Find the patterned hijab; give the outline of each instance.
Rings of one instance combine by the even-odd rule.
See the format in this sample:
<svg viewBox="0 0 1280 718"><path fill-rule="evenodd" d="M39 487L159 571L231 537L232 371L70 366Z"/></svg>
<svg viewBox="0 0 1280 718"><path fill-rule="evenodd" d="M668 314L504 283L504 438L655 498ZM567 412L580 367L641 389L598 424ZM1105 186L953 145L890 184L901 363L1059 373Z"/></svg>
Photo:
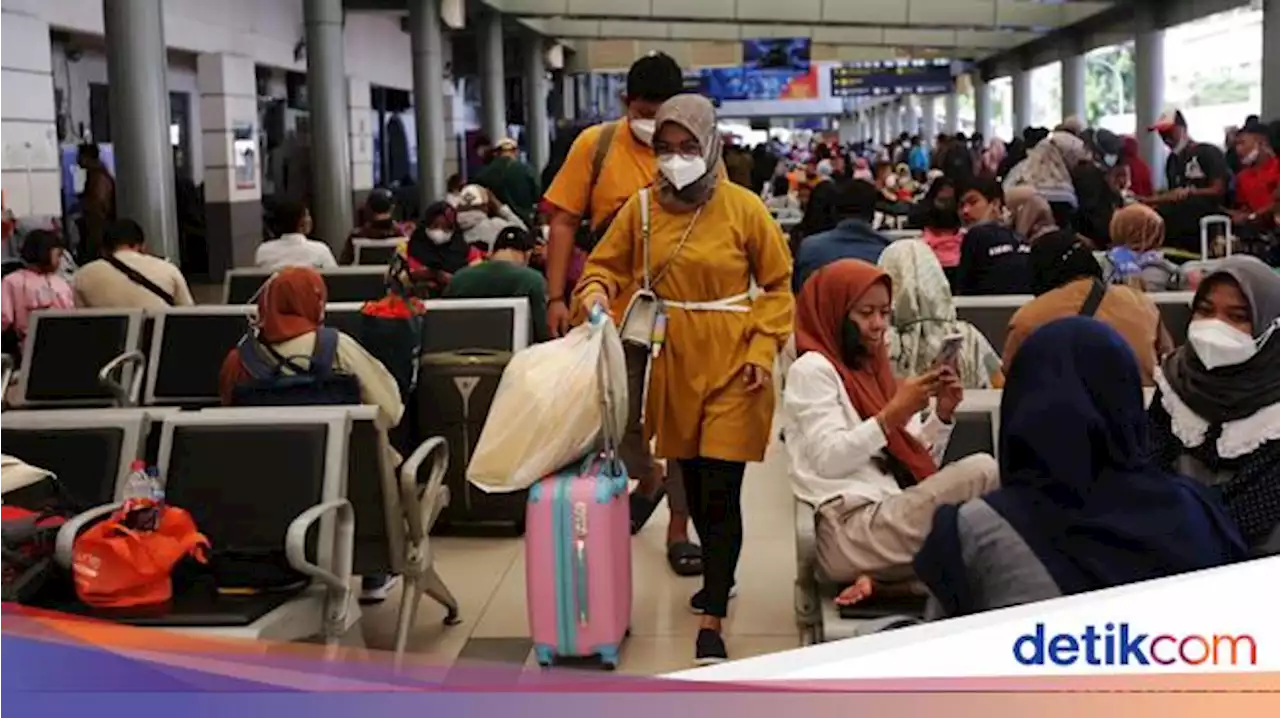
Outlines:
<svg viewBox="0 0 1280 718"><path fill-rule="evenodd" d="M716 112L711 102L703 96L691 94L679 94L665 101L655 116L655 136L660 133L665 124L673 123L685 129L698 140L707 171L702 177L678 191L660 171L656 179L657 199L663 208L675 213L690 212L707 203L713 196L716 186L725 173L722 155L722 140L716 126Z"/></svg>
<svg viewBox="0 0 1280 718"><path fill-rule="evenodd" d="M900 240L890 244L881 254L879 265L890 277L893 289L892 328L890 334L890 358L896 375L900 377L914 376L929 370L940 352L945 336L957 333L967 335L957 360L960 378L964 388L984 388L989 386L992 373L1000 366L1000 358L985 338L965 322L958 321L955 305L943 270L935 254L926 243L920 240Z"/></svg>

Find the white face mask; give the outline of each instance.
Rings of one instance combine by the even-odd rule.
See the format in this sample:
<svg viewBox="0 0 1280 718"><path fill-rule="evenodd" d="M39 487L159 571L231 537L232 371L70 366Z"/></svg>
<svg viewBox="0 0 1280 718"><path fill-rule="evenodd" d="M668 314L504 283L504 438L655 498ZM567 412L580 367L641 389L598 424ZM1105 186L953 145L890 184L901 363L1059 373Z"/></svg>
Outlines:
<svg viewBox="0 0 1280 718"><path fill-rule="evenodd" d="M1186 148L1190 141L1188 135L1184 135L1181 139L1177 141L1171 150L1175 154L1181 154Z"/></svg>
<svg viewBox="0 0 1280 718"><path fill-rule="evenodd" d="M1259 158L1260 152L1259 148L1255 147L1249 154L1241 158L1242 165L1251 166L1255 164Z"/></svg>
<svg viewBox="0 0 1280 718"><path fill-rule="evenodd" d="M898 176L891 174L886 176L884 181L887 188L896 188L898 183Z"/></svg>
<svg viewBox="0 0 1280 718"><path fill-rule="evenodd" d="M1198 319L1191 322L1188 329L1188 342L1205 368L1211 371L1217 368L1243 364L1253 358L1275 329L1275 324L1256 341L1253 337L1221 320L1215 319Z"/></svg>
<svg viewBox="0 0 1280 718"><path fill-rule="evenodd" d="M656 121L653 119L641 118L629 119L629 123L632 134L643 144L651 146L656 128Z"/></svg>
<svg viewBox="0 0 1280 718"><path fill-rule="evenodd" d="M660 172L679 190L683 189L705 175L707 171L706 163L701 156L688 158L678 154L668 154L658 157L658 164Z"/></svg>
<svg viewBox="0 0 1280 718"><path fill-rule="evenodd" d="M441 229L433 228L427 230L426 234L430 241L437 245L442 245L448 242L452 236L447 230Z"/></svg>

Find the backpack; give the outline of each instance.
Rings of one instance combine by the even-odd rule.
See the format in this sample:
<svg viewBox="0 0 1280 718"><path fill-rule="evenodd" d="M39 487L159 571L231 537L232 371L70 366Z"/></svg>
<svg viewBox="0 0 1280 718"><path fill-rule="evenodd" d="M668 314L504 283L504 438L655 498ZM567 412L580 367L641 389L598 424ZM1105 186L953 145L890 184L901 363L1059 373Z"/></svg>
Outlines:
<svg viewBox="0 0 1280 718"><path fill-rule="evenodd" d="M3 600L24 603L41 594L47 584L65 577L54 562L56 537L61 526L81 509L72 499L61 482L48 471L27 464L16 457L3 456L3 473L4 506L0 506L0 536L2 540Z"/></svg>
<svg viewBox="0 0 1280 718"><path fill-rule="evenodd" d="M232 406L277 406L350 405L363 403L358 379L354 375L333 370L340 332L330 327L319 327L316 332L315 348L305 369L293 360L298 357L283 357L269 346L247 334L237 345L238 356L251 378L236 385L232 392ZM286 366L293 372L288 374L284 370Z"/></svg>
<svg viewBox="0 0 1280 718"><path fill-rule="evenodd" d="M395 379L402 397L411 395L416 383L424 320L420 311L410 311L407 300L396 297L387 297L382 300L366 303L361 312L359 341L371 355L383 364Z"/></svg>

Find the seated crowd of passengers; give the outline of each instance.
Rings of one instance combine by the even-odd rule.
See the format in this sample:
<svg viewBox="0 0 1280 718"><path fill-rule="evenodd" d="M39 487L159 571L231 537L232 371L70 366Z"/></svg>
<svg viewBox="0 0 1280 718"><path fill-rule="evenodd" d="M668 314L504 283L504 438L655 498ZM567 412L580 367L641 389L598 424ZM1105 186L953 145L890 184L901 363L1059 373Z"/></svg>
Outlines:
<svg viewBox="0 0 1280 718"><path fill-rule="evenodd" d="M901 592L929 597L931 617L960 615L1231 563L1280 546L1280 275L1256 256L1232 256L1207 267L1195 286L1186 343L1176 347L1149 294L1175 272L1154 255L1164 243L1168 217L1146 203L1131 203L1108 215L1106 255L1070 221L1072 177L1054 158L1087 161L1110 146L1106 137L1084 142L1072 126L1054 131L1002 182L990 172L935 176L927 188L909 185L922 228L920 237L891 240L874 227L888 203L907 203L908 193L884 194L915 179L909 164L869 183L865 164L827 161L805 202L798 233L789 243L773 214L799 209L776 195L768 201L733 179L712 103L682 91L681 74L670 58L647 56L628 77L628 114L607 137L626 162L606 167L607 186L592 186L591 158L605 130L583 133L538 207L536 180L518 164L506 140L489 175L509 190L451 182L449 196L426 207L411 227L395 221L393 196L376 191L339 256L353 260L356 239L399 240L386 271L386 297L370 297L378 316L397 317L423 312L423 298L527 296L537 341L559 336L597 303L619 317L642 282L651 280L670 317L661 353L628 346L629 419L623 457L640 485L631 506L645 518L669 494L668 561L676 573L703 577L689 604L701 616L695 651L700 663L728 657L722 633L744 537L743 483L748 463L761 461L779 422L794 496L814 508L819 571L843 587L835 601L846 605ZM312 237L309 208L285 203L275 211L278 237L259 246L255 262L274 273L258 296L255 341L270 356L312 357L321 346L388 430L412 420L409 380L416 361L324 326L326 290L321 271L338 265L330 245ZM178 268L145 252L138 224L118 219L103 234L103 256L61 280L57 238L29 236L22 271L4 277L5 330L21 338L33 309L72 306L161 308L193 302ZM966 391L1001 388L998 453L947 458ZM1034 295L1012 315L1002 347L956 315L956 295ZM224 403L235 403L250 374L240 347L226 355L219 380ZM599 235L590 254L573 246L585 214ZM371 576L364 588L384 596L391 577ZM666 257L653 273L650 255ZM690 543L690 520L702 545ZM778 192L788 183L766 176ZM591 204L603 192L612 205Z"/></svg>

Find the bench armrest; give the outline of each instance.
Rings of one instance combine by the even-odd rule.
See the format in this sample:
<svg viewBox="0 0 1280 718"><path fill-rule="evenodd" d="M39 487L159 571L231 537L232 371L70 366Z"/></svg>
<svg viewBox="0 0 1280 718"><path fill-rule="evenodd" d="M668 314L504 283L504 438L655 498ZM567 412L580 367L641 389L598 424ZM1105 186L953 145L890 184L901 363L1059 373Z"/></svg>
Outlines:
<svg viewBox="0 0 1280 718"><path fill-rule="evenodd" d="M122 501L98 506L81 513L71 518L60 527L56 538L55 549L55 559L58 565L66 569L72 568L75 539L90 525L108 516L123 507Z"/></svg>
<svg viewBox="0 0 1280 718"><path fill-rule="evenodd" d="M286 557L291 567L303 574L322 582L335 591L344 592L350 589L349 583L351 578L355 515L353 507L347 499L335 499L312 506L300 514L291 522L286 534ZM337 573L307 560L305 546L307 532L314 523L327 513L335 513L337 517L334 539L333 567Z"/></svg>
<svg viewBox="0 0 1280 718"><path fill-rule="evenodd" d="M117 404L121 407L131 407L137 404L146 361L145 357L140 350L133 350L119 355L102 367L98 375L99 383L114 395ZM132 367L129 377L129 384L126 388L122 382L125 371L128 367Z"/></svg>
<svg viewBox="0 0 1280 718"><path fill-rule="evenodd" d="M816 521L817 516L816 509L805 501L794 499L797 572L795 584L795 611L798 627L803 631L819 626L822 620L817 571Z"/></svg>
<svg viewBox="0 0 1280 718"><path fill-rule="evenodd" d="M2 363L0 363L0 395L6 392L14 376L15 368L15 363L12 357L8 354L3 354Z"/></svg>
<svg viewBox="0 0 1280 718"><path fill-rule="evenodd" d="M441 490L449 464L449 447L444 438L436 436L425 439L401 466L399 474L400 499L408 522L411 541L415 543L422 540L429 532L434 518L444 506L435 506L442 496L447 504L447 493ZM429 459L431 460L429 476L425 488L421 490L417 480L421 467Z"/></svg>

